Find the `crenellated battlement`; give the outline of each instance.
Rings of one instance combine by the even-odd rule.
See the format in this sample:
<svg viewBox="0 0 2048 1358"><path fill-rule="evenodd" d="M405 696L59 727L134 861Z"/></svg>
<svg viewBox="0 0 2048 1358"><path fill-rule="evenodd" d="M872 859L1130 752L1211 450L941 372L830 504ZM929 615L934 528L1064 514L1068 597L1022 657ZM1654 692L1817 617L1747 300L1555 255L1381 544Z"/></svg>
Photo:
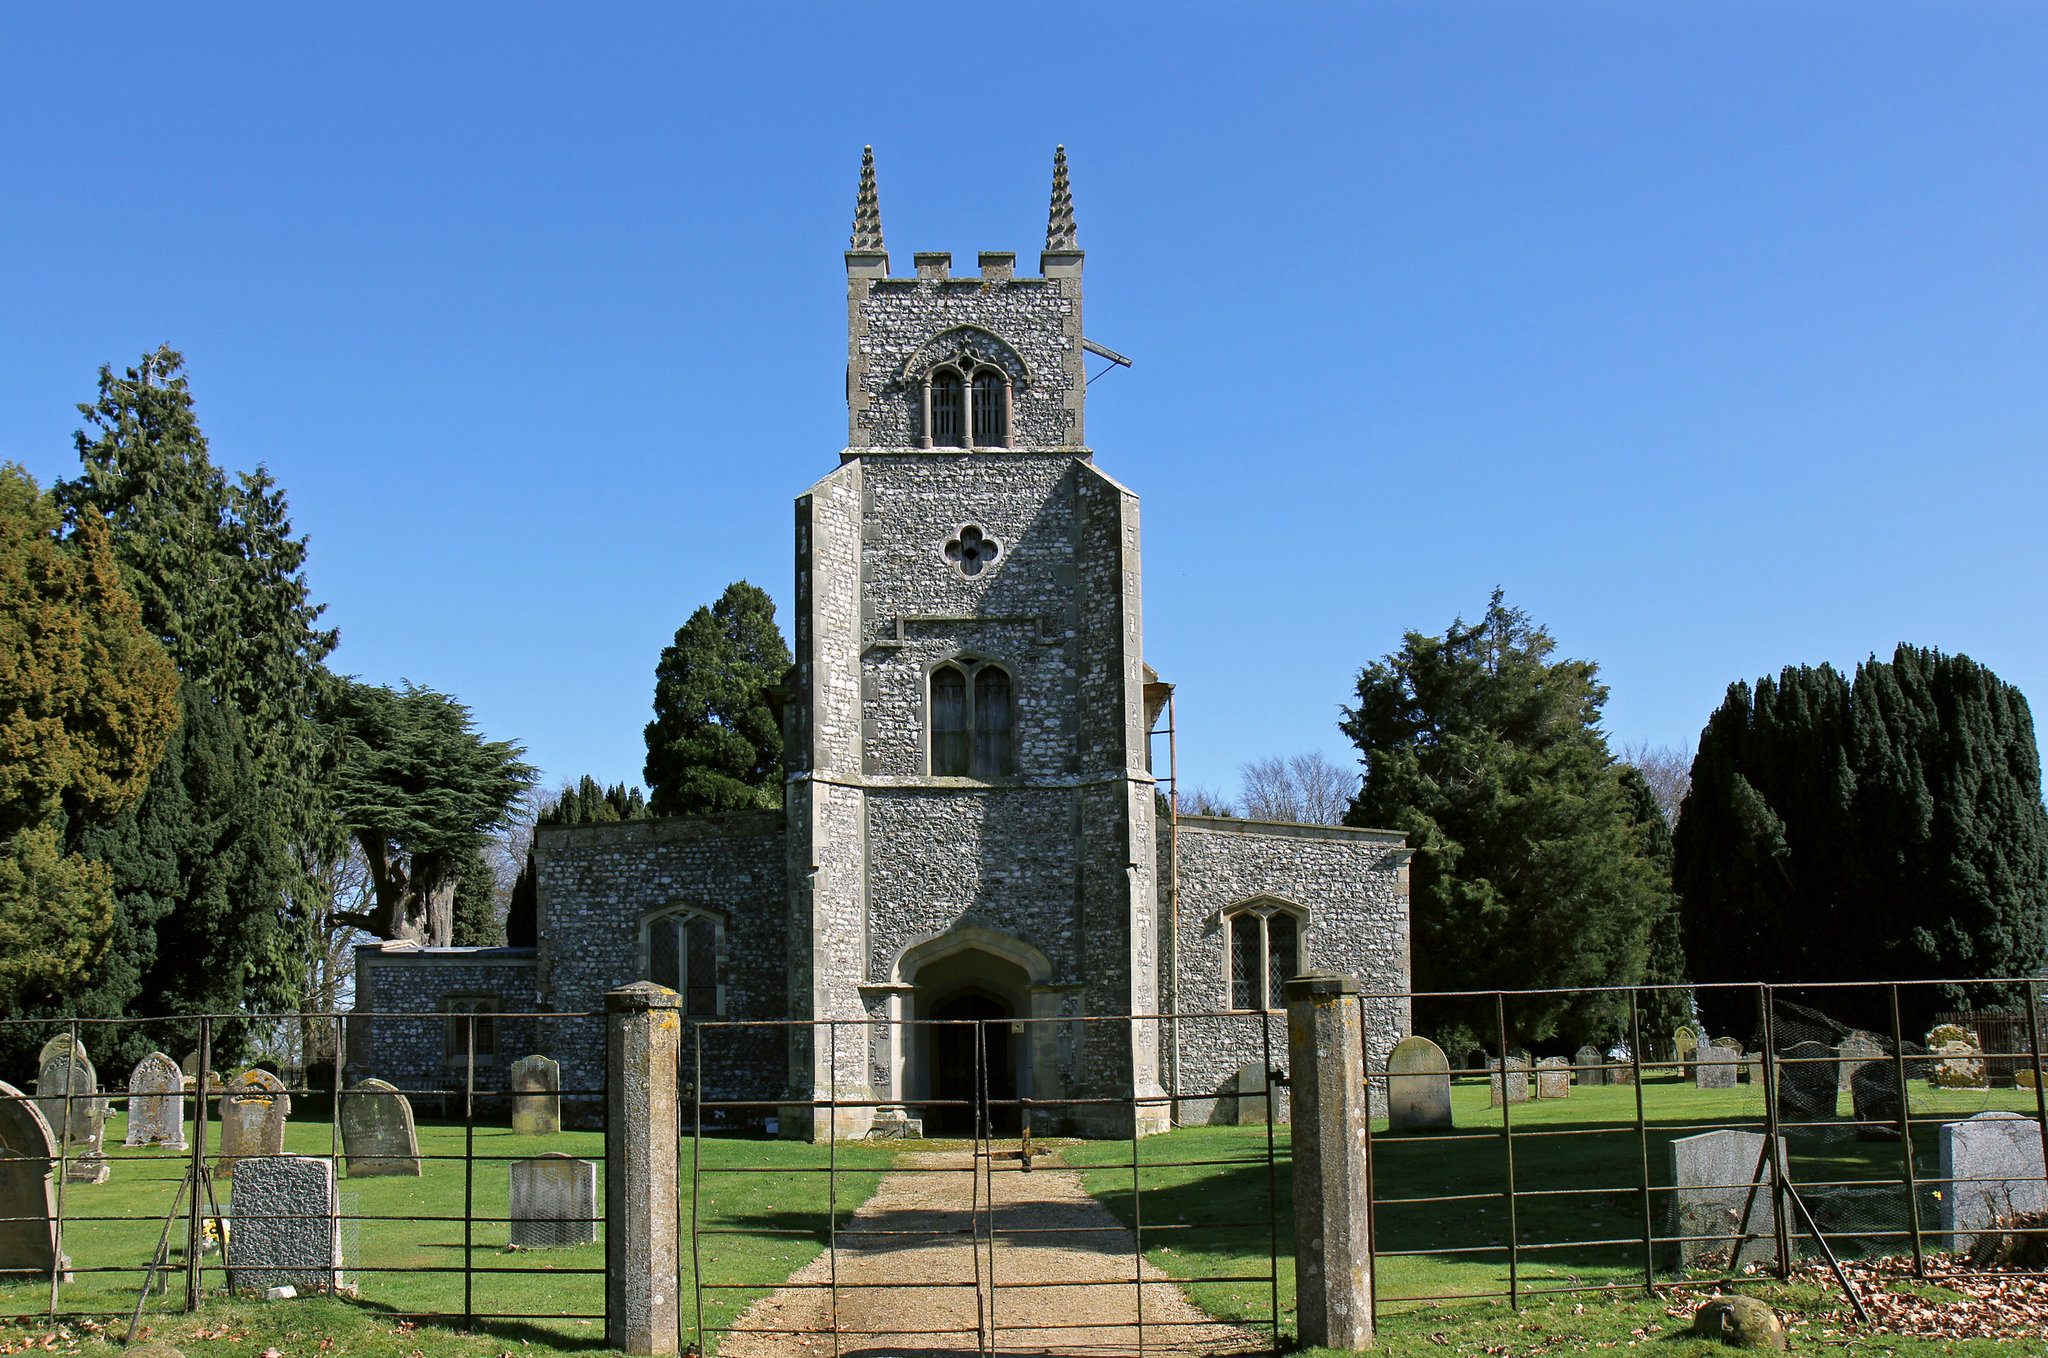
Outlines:
<svg viewBox="0 0 2048 1358"><path fill-rule="evenodd" d="M1081 448L1086 380L1081 322L1083 252L1077 246L1064 147L1056 150L1053 191L1039 276L1018 276L1016 252L979 252L977 274L953 275L951 252L916 252L911 275L892 275L881 223L872 148L865 149L854 226L846 257L849 296L848 457L874 451L995 451Z"/></svg>

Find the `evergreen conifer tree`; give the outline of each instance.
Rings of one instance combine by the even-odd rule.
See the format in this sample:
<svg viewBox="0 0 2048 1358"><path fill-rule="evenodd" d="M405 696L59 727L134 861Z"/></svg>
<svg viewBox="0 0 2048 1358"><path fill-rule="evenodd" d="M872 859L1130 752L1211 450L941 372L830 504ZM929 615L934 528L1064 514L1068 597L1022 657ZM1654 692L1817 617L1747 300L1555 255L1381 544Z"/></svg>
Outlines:
<svg viewBox="0 0 2048 1358"><path fill-rule="evenodd" d="M1889 662L1868 659L1850 682L1829 667L1789 667L1776 679L1734 684L1702 733L1692 783L1676 835L1674 869L1693 979L1703 982L1876 981L2034 975L2048 962L2048 812L2043 812L2038 752L2025 697L1969 658L1901 645ZM1947 1005L2014 998L1999 986L1902 989L1902 1019L1915 1037L1934 1011ZM1808 1000L1840 1021L1890 1031L1889 1000L1875 987L1817 992ZM1726 1026L1744 1019L1710 1013Z"/></svg>
<svg viewBox="0 0 2048 1358"><path fill-rule="evenodd" d="M458 870L453 898L452 943L458 947L493 947L502 945L502 932L495 914L496 878L485 855L479 850L472 853Z"/></svg>
<svg viewBox="0 0 2048 1358"><path fill-rule="evenodd" d="M790 665L790 654L774 619L774 605L765 592L743 581L732 584L714 605L697 608L662 654L656 669L655 720L646 727L647 760L644 771L653 813L662 816L701 814L780 806L783 744L779 718L770 701L769 690L781 683Z"/></svg>
<svg viewBox="0 0 2048 1358"><path fill-rule="evenodd" d="M1402 650L1364 669L1341 727L1361 751L1367 774L1346 822L1401 830L1416 851L1412 873L1413 984L1417 992L1634 985L1645 977L1654 930L1669 908L1669 876L1654 854L1655 829L1643 820L1597 725L1607 692L1591 662L1552 659L1552 636L1496 593L1478 624L1455 621L1442 637L1408 632ZM1522 1003L1510 1018L1509 1042L1542 1040L1555 1035L1606 1042L1618 1035L1624 1007L1610 996L1562 995ZM1454 1043L1497 1045L1493 1006L1418 1002L1418 1025L1431 1024Z"/></svg>

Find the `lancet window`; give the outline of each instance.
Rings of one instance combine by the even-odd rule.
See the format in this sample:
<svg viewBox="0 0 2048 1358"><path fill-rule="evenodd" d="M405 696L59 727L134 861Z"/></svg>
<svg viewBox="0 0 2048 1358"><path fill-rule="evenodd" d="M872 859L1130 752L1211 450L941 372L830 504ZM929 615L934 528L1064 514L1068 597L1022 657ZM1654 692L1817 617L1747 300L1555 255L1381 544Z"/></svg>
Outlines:
<svg viewBox="0 0 2048 1358"><path fill-rule="evenodd" d="M1301 973L1303 920L1296 910L1276 904L1259 904L1239 908L1225 915L1229 1009L1236 1010L1275 1010L1285 1007L1284 982Z"/></svg>
<svg viewBox="0 0 2048 1358"><path fill-rule="evenodd" d="M1014 768L1014 719L1012 681L1009 671L1000 664L964 662L942 664L931 673L929 690L929 734L930 772L935 776L994 778L1010 775Z"/></svg>
<svg viewBox="0 0 2048 1358"><path fill-rule="evenodd" d="M685 1014L696 1016L714 1016L722 1011L718 958L721 927L715 916L688 909L677 909L648 918L643 928L644 974L655 983L679 992Z"/></svg>

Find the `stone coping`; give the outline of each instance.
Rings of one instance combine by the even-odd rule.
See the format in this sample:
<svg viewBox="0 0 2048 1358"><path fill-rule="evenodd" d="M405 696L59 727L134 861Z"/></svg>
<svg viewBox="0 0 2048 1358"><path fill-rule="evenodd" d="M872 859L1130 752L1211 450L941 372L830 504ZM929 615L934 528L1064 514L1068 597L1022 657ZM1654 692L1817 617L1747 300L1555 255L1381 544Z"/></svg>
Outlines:
<svg viewBox="0 0 2048 1358"><path fill-rule="evenodd" d="M1178 817L1177 824L1182 831L1192 830L1198 833L1218 833L1285 838L1320 839L1335 842L1363 842L1383 844L1393 848L1406 848L1405 834L1382 829L1255 820L1236 817L1184 815ZM1161 818L1162 829L1169 823Z"/></svg>
<svg viewBox="0 0 2048 1358"><path fill-rule="evenodd" d="M734 837L780 835L786 830L785 812L778 808L696 816L663 817L538 827L533 845L542 851L566 846L573 841L596 841L618 843L663 843Z"/></svg>
<svg viewBox="0 0 2048 1358"><path fill-rule="evenodd" d="M445 963L488 965L531 965L537 956L537 949L532 947L426 947L404 939L356 945L354 950L359 960L380 963L399 962L416 959Z"/></svg>

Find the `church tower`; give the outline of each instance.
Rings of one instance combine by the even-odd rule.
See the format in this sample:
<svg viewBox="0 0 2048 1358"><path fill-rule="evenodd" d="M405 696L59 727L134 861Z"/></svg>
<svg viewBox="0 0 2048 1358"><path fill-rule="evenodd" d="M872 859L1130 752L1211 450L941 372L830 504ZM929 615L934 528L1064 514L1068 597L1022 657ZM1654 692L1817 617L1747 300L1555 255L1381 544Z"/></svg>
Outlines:
<svg viewBox="0 0 2048 1358"><path fill-rule="evenodd" d="M790 1016L841 1022L793 1042L784 1135L824 1136L822 1098L875 1099L884 1121L922 1105L928 1122L985 1077L990 1097L1034 1099L1055 1123L1107 1135L1165 1126L1160 1094L1156 1025L1128 1018L1157 1013L1160 966L1154 783L1148 766L1137 497L1095 467L1085 436L1082 264L1063 148L1059 149L1039 274L1019 275L1015 253L981 252L976 274L954 275L949 254L916 254L914 276L891 275L870 148L864 156L853 233L845 258L848 283L848 439L839 467L796 501L794 672L787 712ZM964 1018L995 1020L979 1053L963 1030L920 1022ZM841 1110L841 1135L865 1129L861 1110Z"/></svg>

